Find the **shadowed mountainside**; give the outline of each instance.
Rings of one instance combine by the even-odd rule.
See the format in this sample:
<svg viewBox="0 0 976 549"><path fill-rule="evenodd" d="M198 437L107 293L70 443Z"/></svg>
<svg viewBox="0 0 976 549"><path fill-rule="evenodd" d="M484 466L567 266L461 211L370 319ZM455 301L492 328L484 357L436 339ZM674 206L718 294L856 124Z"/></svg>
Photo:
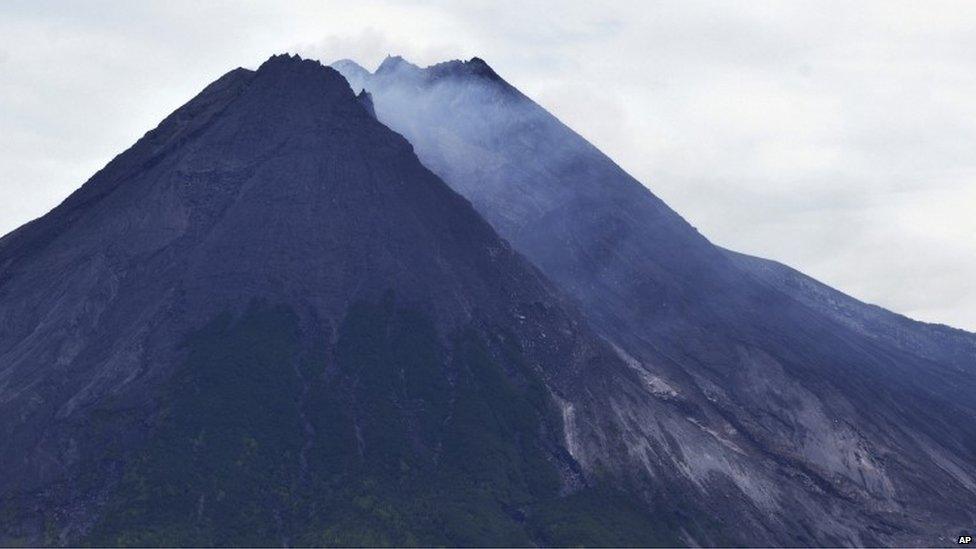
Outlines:
<svg viewBox="0 0 976 549"><path fill-rule="evenodd" d="M605 156L502 80L484 61L448 62L424 70L392 57L373 75L348 62L338 66L351 81L314 61L276 55L255 71L236 69L216 81L106 166L53 211L0 239L0 471L0 543L20 545L835 545L938 544L974 522L974 404L957 396L975 389L972 334L917 323L861 304L781 266L716 248Z"/></svg>
<svg viewBox="0 0 976 549"><path fill-rule="evenodd" d="M641 505L634 490L583 472L564 436L562 405L595 419L579 432L597 431L607 391L636 392L640 381L604 342L593 335L563 298L458 195L418 162L408 142L379 123L338 72L312 61L276 55L255 71L236 69L216 81L105 167L49 214L0 239L0 522L0 541L17 545L465 545L680 544L676 522Z"/></svg>

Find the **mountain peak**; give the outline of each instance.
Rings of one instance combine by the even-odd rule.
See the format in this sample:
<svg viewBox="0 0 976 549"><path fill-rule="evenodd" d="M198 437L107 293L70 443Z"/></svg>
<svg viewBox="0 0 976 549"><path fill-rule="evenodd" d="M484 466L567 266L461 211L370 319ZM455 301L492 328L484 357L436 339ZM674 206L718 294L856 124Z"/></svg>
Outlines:
<svg viewBox="0 0 976 549"><path fill-rule="evenodd" d="M318 116L326 116L341 105L349 106L357 103L355 94L349 82L336 70L316 60L304 59L298 55L281 54L273 56L259 66L248 86L249 90L246 103L251 104L253 116L264 120L271 111L291 112L296 119L307 118L314 112ZM275 126L281 125L283 121L279 120L271 124Z"/></svg>
<svg viewBox="0 0 976 549"><path fill-rule="evenodd" d="M330 66L341 73L347 80L354 90L364 88L368 89L372 85L390 78L411 80L417 83L431 83L444 79L462 79L473 78L481 81L498 83L507 91L516 91L488 65L482 58L476 56L466 60L456 59L439 63L422 68L398 55L388 55L374 72L370 72L354 61L347 59L342 59L334 62Z"/></svg>
<svg viewBox="0 0 976 549"><path fill-rule="evenodd" d="M347 58L342 58L332 62L329 66L338 67L352 67L358 70L367 71L364 67L355 61L351 59Z"/></svg>
<svg viewBox="0 0 976 549"><path fill-rule="evenodd" d="M260 65L256 72L257 75L272 73L309 76L318 74L323 75L328 75L327 78L335 79L339 72L334 69L324 65L318 60L302 58L299 54L281 54L273 55Z"/></svg>
<svg viewBox="0 0 976 549"><path fill-rule="evenodd" d="M270 56L266 61L262 63L258 70L260 71L263 68L278 66L292 66L305 64L312 65L322 65L319 61L311 59L303 59L300 55L296 54L281 53Z"/></svg>
<svg viewBox="0 0 976 549"><path fill-rule="evenodd" d="M368 70L355 61L347 58L343 58L330 63L330 67L343 73L347 72L366 75L371 74Z"/></svg>
<svg viewBox="0 0 976 549"><path fill-rule="evenodd" d="M344 76L353 90L362 89L366 87L366 83L372 75L369 71L354 61L346 58L332 62L330 66Z"/></svg>
<svg viewBox="0 0 976 549"><path fill-rule="evenodd" d="M460 76L469 75L481 77L493 80L502 80L500 76L482 59L478 57L472 57L469 61L454 60L434 65L428 68L435 75L442 73L446 75L458 75Z"/></svg>
<svg viewBox="0 0 976 549"><path fill-rule="evenodd" d="M421 70L420 67L406 60L402 56L396 55L388 55L379 66L374 74L382 74L400 70L406 68L416 70Z"/></svg>
<svg viewBox="0 0 976 549"><path fill-rule="evenodd" d="M480 217L469 203L420 163L406 139L374 119L335 70L290 54L269 58L256 72L232 71L199 94L92 179L73 203L39 219L14 247L0 245L0 355L4 397L0 400L0 470L0 542L47 543L34 524L48 524L69 544L118 545L270 545L284 539L299 545L419 544L424 545L531 545L536 527L508 510L530 505L556 509L563 494L581 487L580 467L566 446L557 394L590 409L570 377L593 368L628 372L560 294ZM371 497L378 510L399 507L404 494L425 503L402 510L378 527L390 537L363 538L360 516L317 515L323 509L356 509L356 501ZM490 519L488 527L475 526L455 510ZM48 489L63 485L82 487L73 492ZM117 459L119 475L102 466Z"/></svg>

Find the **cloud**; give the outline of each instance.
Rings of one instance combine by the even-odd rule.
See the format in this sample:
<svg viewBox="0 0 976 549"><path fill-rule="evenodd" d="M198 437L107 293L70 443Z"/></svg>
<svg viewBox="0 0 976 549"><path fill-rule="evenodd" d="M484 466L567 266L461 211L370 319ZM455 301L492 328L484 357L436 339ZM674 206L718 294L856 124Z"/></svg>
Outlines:
<svg viewBox="0 0 976 549"><path fill-rule="evenodd" d="M372 61L369 70L375 70L380 60L389 55L399 55L412 59L422 59L429 63L434 63L452 55L459 49L457 45L451 43L414 45L404 40L399 40L374 27L367 27L355 33L331 35L315 42L306 44L298 44L289 49L305 57L313 58L328 63L341 59L364 59Z"/></svg>

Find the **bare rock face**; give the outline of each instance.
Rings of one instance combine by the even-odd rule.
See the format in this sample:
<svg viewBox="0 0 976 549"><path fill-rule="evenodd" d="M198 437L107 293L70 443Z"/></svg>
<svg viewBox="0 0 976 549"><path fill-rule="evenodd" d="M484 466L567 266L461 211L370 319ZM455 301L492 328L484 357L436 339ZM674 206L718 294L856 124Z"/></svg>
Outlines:
<svg viewBox="0 0 976 549"><path fill-rule="evenodd" d="M976 335L946 327L923 324L859 302L784 266L719 249L602 153L498 76L483 60L453 61L424 68L390 57L373 75L348 63L339 69L371 93L378 119L409 139L421 160L463 196L515 247L579 304L587 320L609 343L638 380L587 400L560 401L568 450L587 476L599 473L638 488L645 507L699 529L680 533L688 544L941 545L976 523L976 400L962 396L976 393ZM590 377L573 381L595 388L605 382Z"/></svg>

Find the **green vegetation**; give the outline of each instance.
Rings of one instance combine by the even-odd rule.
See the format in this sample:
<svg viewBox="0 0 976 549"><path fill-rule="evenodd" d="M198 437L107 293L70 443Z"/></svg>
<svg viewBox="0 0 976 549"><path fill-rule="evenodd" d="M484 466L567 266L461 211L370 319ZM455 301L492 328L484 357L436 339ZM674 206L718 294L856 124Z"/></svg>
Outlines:
<svg viewBox="0 0 976 549"><path fill-rule="evenodd" d="M255 305L238 319L220 317L187 341L187 359L167 391L163 415L150 442L129 463L123 479L87 542L96 545L533 545L638 545L655 543L653 523L630 498L618 493L585 491L566 497L559 496L560 480L547 434L561 431L543 385L513 348L469 329L445 341L425 315L397 307L390 296L378 303L360 303L351 307L330 353L325 342L300 330L298 318L287 309Z"/></svg>
<svg viewBox="0 0 976 549"><path fill-rule="evenodd" d="M188 340L186 364L175 376L158 430L145 448L130 464L112 501L90 542L100 545L146 545L245 544L259 540L276 541L278 528L276 512L289 503L293 495L295 471L302 433L294 397L299 393L299 381L289 366L297 358L298 342L297 320L285 310L253 308L236 323L224 316Z"/></svg>

